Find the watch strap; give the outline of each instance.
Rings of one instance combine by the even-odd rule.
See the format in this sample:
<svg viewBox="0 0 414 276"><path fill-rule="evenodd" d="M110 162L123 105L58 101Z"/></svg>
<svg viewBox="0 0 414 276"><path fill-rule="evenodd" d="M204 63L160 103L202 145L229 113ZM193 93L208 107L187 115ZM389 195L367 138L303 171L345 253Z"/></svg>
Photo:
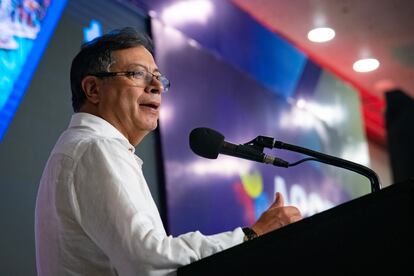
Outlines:
<svg viewBox="0 0 414 276"><path fill-rule="evenodd" d="M245 235L245 240L249 241L253 239L258 237L257 233L251 228L249 227L246 227L242 228L242 229Z"/></svg>

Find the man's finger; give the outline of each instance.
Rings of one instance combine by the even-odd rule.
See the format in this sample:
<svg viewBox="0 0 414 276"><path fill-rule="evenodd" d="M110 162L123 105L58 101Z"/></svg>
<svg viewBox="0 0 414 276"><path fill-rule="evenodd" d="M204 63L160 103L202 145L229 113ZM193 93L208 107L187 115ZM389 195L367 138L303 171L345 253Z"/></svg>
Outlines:
<svg viewBox="0 0 414 276"><path fill-rule="evenodd" d="M275 201L273 203L270 208L281 207L285 206L284 205L284 199L281 193L280 192L276 192L275 197Z"/></svg>

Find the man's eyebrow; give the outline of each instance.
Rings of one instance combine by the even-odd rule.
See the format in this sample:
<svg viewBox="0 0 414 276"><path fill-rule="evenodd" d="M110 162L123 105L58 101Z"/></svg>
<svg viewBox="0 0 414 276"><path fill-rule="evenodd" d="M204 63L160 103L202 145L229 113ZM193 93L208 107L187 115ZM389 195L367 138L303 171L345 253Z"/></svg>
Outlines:
<svg viewBox="0 0 414 276"><path fill-rule="evenodd" d="M128 65L129 70L130 69L138 67L142 67L143 68L149 72L150 72L147 67L143 65L138 63L136 63ZM157 72L155 73L160 73L160 70L157 68L155 68L152 73Z"/></svg>

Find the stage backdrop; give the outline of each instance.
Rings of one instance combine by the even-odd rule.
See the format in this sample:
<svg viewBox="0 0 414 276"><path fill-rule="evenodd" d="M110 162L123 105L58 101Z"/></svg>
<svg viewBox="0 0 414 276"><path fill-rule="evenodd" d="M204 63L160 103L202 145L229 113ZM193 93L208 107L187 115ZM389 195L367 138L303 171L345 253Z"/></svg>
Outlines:
<svg viewBox="0 0 414 276"><path fill-rule="evenodd" d="M237 144L245 143L259 135L270 136L287 143L294 144L368 165L368 149L362 126L358 94L350 87L328 72L322 69L285 41L262 27L245 14L226 4L226 8L215 8L217 14L212 13L209 18L212 27L208 24L199 27L201 33L210 33L203 38L210 37L223 44L207 43L187 37L186 27L177 28L159 20L153 20L152 25L156 48L156 56L160 69L171 79L172 88L163 98L160 128L165 171L168 225L170 233L177 235L189 231L200 230L207 235L245 225L251 225L272 202L276 191L280 191L284 195L286 203L298 206L306 217L370 192L370 182L364 177L343 169L311 161L288 169L280 168L221 155L215 160L204 159L194 154L189 147L188 135L195 127L209 127L221 132L227 141ZM305 156L280 150L273 150L267 152L292 162L299 160ZM233 45L232 51L223 50L224 45ZM240 34L233 36L226 26ZM226 24L220 26L216 23L224 20ZM197 25L191 24L193 33ZM230 14L222 14L226 9Z"/></svg>

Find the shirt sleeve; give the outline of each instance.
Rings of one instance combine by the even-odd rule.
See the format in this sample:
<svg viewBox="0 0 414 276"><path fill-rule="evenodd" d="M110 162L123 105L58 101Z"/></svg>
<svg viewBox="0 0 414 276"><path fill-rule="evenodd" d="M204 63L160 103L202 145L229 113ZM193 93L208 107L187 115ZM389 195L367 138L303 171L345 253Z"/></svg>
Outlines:
<svg viewBox="0 0 414 276"><path fill-rule="evenodd" d="M156 221L160 221L158 212L151 208L154 204L152 198L147 196L148 188L144 179L140 179L141 171L132 154L120 143L105 139L92 142L79 160L75 171L73 203L76 218L85 232L108 257L113 265L121 275L136 275L144 272L148 275L162 275L177 268L243 242L244 235L240 227L232 231L209 236L203 235L199 231L187 233L177 237L167 236L163 227Z"/></svg>

